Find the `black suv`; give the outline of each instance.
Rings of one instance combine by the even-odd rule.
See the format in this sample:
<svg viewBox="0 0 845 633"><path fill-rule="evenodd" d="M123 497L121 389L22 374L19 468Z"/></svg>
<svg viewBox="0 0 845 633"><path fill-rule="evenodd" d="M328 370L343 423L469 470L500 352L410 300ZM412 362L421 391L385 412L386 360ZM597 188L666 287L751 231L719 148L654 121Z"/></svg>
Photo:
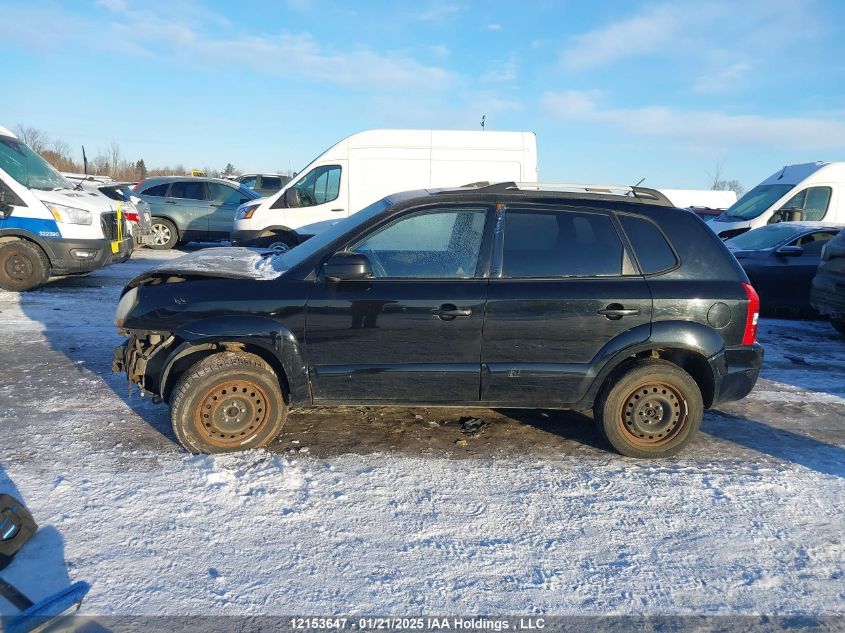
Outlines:
<svg viewBox="0 0 845 633"><path fill-rule="evenodd" d="M503 183L491 186L403 193L386 197L285 253L237 248L206 250L167 262L128 283L117 308L116 324L129 338L115 353L114 369L169 406L175 435L192 452L219 452L267 445L279 434L290 406L369 404L589 409L611 444L625 456L658 457L676 454L698 431L704 408L748 395L758 378L763 356L756 335L759 301L744 272L717 236L694 214L676 209L660 194L649 189L561 191Z"/></svg>

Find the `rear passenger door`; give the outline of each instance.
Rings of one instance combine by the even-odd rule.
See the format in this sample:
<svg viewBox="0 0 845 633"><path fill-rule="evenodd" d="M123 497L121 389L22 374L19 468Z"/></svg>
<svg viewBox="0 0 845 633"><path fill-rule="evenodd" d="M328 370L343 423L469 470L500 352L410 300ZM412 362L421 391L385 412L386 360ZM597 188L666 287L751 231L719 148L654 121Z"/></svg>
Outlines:
<svg viewBox="0 0 845 633"><path fill-rule="evenodd" d="M229 240L233 226L236 211L239 205L251 199L235 187L220 183L210 182L207 185L209 194L208 239L215 241Z"/></svg>
<svg viewBox="0 0 845 633"><path fill-rule="evenodd" d="M209 209L204 180L184 180L172 182L168 195L164 201L165 205L170 208L168 215L176 224L181 241L202 240L209 239L208 233L209 225L208 219Z"/></svg>
<svg viewBox="0 0 845 633"><path fill-rule="evenodd" d="M618 224L609 212L544 207L508 208L499 218L492 277L489 283L482 352L482 400L488 403L516 403L532 406L574 403L582 397L594 378L599 365L610 349L646 340L650 335L652 300L648 286L623 243Z"/></svg>

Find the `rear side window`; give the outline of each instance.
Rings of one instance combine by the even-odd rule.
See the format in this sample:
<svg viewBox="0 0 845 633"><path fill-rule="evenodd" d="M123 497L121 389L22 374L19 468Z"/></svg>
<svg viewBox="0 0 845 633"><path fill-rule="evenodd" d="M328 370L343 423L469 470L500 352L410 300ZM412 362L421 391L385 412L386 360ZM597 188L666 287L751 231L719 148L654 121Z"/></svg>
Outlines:
<svg viewBox="0 0 845 633"><path fill-rule="evenodd" d="M268 177L264 176L262 179L262 188L273 188L278 189L282 187L281 178L277 177Z"/></svg>
<svg viewBox="0 0 845 633"><path fill-rule="evenodd" d="M142 189L139 193L145 196L162 197L166 197L167 189L169 185L167 182L163 184L155 185L145 189Z"/></svg>
<svg viewBox="0 0 845 633"><path fill-rule="evenodd" d="M200 200L204 200L205 198L203 183L194 181L181 181L172 184L169 198L170 197L183 199Z"/></svg>
<svg viewBox="0 0 845 633"><path fill-rule="evenodd" d="M503 276L508 277L617 276L622 274L625 255L621 241L610 218L604 214L563 211L524 211L515 210L506 212L503 257Z"/></svg>
<svg viewBox="0 0 845 633"><path fill-rule="evenodd" d="M672 268L677 264L677 260L671 247L655 224L646 219L627 215L618 215L619 219L630 241L641 267L641 271L645 274L652 274L664 271Z"/></svg>

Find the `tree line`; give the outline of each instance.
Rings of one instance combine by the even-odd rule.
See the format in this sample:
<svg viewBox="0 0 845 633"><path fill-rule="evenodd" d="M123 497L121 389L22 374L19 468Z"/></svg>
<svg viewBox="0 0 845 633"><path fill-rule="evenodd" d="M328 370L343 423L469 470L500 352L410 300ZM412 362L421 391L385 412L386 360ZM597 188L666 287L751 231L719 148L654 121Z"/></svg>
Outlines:
<svg viewBox="0 0 845 633"><path fill-rule="evenodd" d="M87 173L93 175L107 176L120 181L138 181L150 176L175 175L184 175L190 172L181 164L148 167L143 158L133 160L123 157L118 142L112 141L105 151L100 151L92 157L88 158L87 171L84 163L77 160L73 157L70 145L61 139L51 139L44 131L37 128L19 125L15 129L15 134L34 151L39 154L60 172ZM239 176L242 172L229 162L223 170L219 170L205 167L201 170L209 176L218 177Z"/></svg>

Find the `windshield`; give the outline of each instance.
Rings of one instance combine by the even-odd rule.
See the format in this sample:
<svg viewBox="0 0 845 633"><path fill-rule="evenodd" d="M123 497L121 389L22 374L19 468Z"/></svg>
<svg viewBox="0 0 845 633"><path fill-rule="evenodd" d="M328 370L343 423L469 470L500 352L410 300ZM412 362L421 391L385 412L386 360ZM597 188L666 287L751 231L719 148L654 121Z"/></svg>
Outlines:
<svg viewBox="0 0 845 633"><path fill-rule="evenodd" d="M72 188L70 183L57 171L39 155L22 142L3 136L0 140L0 168L21 184L30 189L47 190Z"/></svg>
<svg viewBox="0 0 845 633"><path fill-rule="evenodd" d="M274 267L279 268L281 263L281 269L288 270L312 256L339 238L352 228L374 217L394 204L390 198L384 198L341 220L326 230L312 237L296 247L277 256L282 261L274 263Z"/></svg>
<svg viewBox="0 0 845 633"><path fill-rule="evenodd" d="M747 219L753 219L760 215L780 198L796 186L792 184L777 184L775 185L759 185L755 187L725 211L724 216L728 218Z"/></svg>
<svg viewBox="0 0 845 633"><path fill-rule="evenodd" d="M728 247L734 250L761 250L773 248L782 242L793 237L797 237L801 232L794 227L775 224L752 230L730 239L725 242Z"/></svg>

